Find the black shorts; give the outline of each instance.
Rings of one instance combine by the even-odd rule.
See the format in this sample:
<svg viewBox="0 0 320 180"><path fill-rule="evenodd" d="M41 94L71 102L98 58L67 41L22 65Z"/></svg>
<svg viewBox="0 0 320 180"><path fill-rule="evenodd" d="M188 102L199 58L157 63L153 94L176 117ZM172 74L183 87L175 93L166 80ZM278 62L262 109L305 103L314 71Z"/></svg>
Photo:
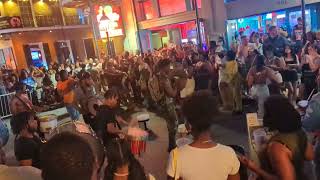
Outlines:
<svg viewBox="0 0 320 180"><path fill-rule="evenodd" d="M296 70L285 70L280 72L282 76L284 82L294 82L298 81L298 74Z"/></svg>

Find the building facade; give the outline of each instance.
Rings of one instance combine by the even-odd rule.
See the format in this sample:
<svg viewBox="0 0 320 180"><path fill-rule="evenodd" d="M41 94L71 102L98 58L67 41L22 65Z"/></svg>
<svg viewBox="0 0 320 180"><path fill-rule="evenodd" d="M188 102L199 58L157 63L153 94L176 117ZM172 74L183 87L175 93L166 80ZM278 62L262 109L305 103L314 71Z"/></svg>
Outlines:
<svg viewBox="0 0 320 180"><path fill-rule="evenodd" d="M27 68L31 65L42 66L46 66L50 63L55 62L65 63L67 59L73 62L87 58L94 58L96 55L91 27L88 19L85 15L82 9L62 7L58 1L54 0L8 0L0 2L0 66L4 65L10 68L19 70Z"/></svg>
<svg viewBox="0 0 320 180"><path fill-rule="evenodd" d="M137 25L143 51L151 50L160 48L165 44L171 44L169 43L179 44L191 41L197 44L197 27L196 23L197 17L196 12L196 8L198 8L198 16L200 23L199 29L202 43L207 46L208 42L218 38L218 36L223 36L225 29L226 11L223 0L133 0L135 10Z"/></svg>
<svg viewBox="0 0 320 180"><path fill-rule="evenodd" d="M105 3L104 1L89 5L87 1L57 0L6 0L0 2L0 66L6 65L8 67L19 70L34 65L42 65L46 66L50 63L55 62L63 63L67 60L74 62L88 58L94 58L104 54L110 54L112 49L113 55L121 54L125 50L133 53L139 50L146 51L160 48L167 44L173 43L178 44L190 41L197 43L196 7L198 7L198 15L200 26L201 40L205 44L219 36L223 36L225 32L225 20L227 16L225 5L223 0L122 0ZM107 16L106 21L102 21L102 16Z"/></svg>
<svg viewBox="0 0 320 180"><path fill-rule="evenodd" d="M238 34L241 30L245 35L249 35L253 32L258 32L265 33L270 25L275 25L283 29L288 32L289 36L291 35L293 28L297 23L297 18L301 16L301 0L258 0L260 1L252 0L234 0L226 3L227 19L227 35L229 44L233 42ZM306 4L306 27L307 31L318 31L320 27L320 20L319 16L320 12L320 0L305 0ZM248 4L250 4L250 8L247 8Z"/></svg>

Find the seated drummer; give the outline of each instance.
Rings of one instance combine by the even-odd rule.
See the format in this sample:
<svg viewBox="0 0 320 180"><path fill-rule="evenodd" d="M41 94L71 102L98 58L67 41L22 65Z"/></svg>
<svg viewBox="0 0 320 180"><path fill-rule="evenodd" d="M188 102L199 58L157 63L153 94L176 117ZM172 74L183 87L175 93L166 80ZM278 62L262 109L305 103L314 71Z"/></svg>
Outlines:
<svg viewBox="0 0 320 180"><path fill-rule="evenodd" d="M40 168L40 150L42 143L40 139L36 134L37 129L38 127L38 123L35 119L34 113L30 112L22 112L13 116L10 122L13 133L15 136L14 146L14 150L16 158L19 162L20 166L32 166L38 168Z"/></svg>
<svg viewBox="0 0 320 180"><path fill-rule="evenodd" d="M120 124L127 125L129 124L123 119L123 118L119 116L117 112L119 109L119 100L118 102L119 97L116 91L112 90L108 90L105 94L104 97L105 99L103 105L99 107L99 108L97 112L97 132L98 136L102 139L105 145L111 140L115 138L124 138L124 134L121 130L121 128Z"/></svg>

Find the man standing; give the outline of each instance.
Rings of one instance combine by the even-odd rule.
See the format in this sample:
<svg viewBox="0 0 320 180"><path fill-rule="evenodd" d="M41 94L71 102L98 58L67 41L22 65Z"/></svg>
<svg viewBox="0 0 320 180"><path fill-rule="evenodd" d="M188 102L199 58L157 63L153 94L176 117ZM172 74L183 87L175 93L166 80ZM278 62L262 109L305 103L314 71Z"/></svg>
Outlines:
<svg viewBox="0 0 320 180"><path fill-rule="evenodd" d="M64 70L61 70L60 73L61 81L58 82L57 87L58 93L63 97L63 101L66 107L67 111L71 117L72 120L74 121L79 120L80 116L80 114L78 110L77 109L75 94L75 92L74 90L77 82L74 79L70 78L68 72Z"/></svg>
<svg viewBox="0 0 320 180"><path fill-rule="evenodd" d="M239 47L238 45L238 49L237 51L236 58L242 63L240 64L245 64L247 60L249 53L249 41L247 37L248 36L243 35L245 36L241 36L241 43Z"/></svg>
<svg viewBox="0 0 320 180"><path fill-rule="evenodd" d="M110 142L109 141L115 138L124 138L123 131L121 131L121 124L123 124L127 125L128 123L121 117L117 114L118 107L119 105L119 100L118 102L119 97L116 91L112 90L109 90L105 93L104 98L105 96L104 105L100 106L97 112L97 118L96 116L97 124L97 133L99 137L103 140L105 146L106 145Z"/></svg>
<svg viewBox="0 0 320 180"><path fill-rule="evenodd" d="M278 57L282 57L284 55L285 51L285 46L288 45L288 41L284 38L285 37L279 36L277 27L275 26L271 26L269 29L269 36L265 41L263 47L264 52L266 47L271 46L274 48L274 55Z"/></svg>
<svg viewBox="0 0 320 180"><path fill-rule="evenodd" d="M88 124L95 130L96 125L96 121L95 119L96 115L96 111L95 106L97 106L101 105L101 103L95 91L93 78L92 78L90 73L89 72L85 72L82 76L80 80L80 85L76 94L77 94L77 99L81 107L81 113L86 124L87 123Z"/></svg>
<svg viewBox="0 0 320 180"><path fill-rule="evenodd" d="M302 125L304 129L305 130L310 133L314 133L316 136L317 141L315 147L315 157L314 161L315 165L315 168L317 179L320 179L320 135L320 109L320 93L318 93L314 95L310 101L306 110L305 114L302 119Z"/></svg>
<svg viewBox="0 0 320 180"><path fill-rule="evenodd" d="M174 102L175 97L177 96L178 92L177 88L173 86L170 76L169 77L170 71L170 60L166 59L163 59L158 62L159 78L159 82L161 90L164 94L164 97L162 101L162 107L165 115L165 119L166 119L169 136L169 141L168 152L169 152L176 147L176 140L175 140L177 125L177 120L178 120Z"/></svg>
<svg viewBox="0 0 320 180"><path fill-rule="evenodd" d="M40 168L40 149L42 144L40 138L34 133L36 132L38 127L38 123L33 113L29 112L21 112L21 113L14 115L11 121L10 122L13 133L16 136L14 144L14 150L16 158L21 166L32 166L38 168Z"/></svg>
<svg viewBox="0 0 320 180"><path fill-rule="evenodd" d="M33 105L31 100L29 98L27 92L26 85L22 83L18 83L16 86L16 93L13 97L10 102L10 107L11 113L14 115L23 112L33 112L37 111L38 112L43 110L46 108L43 108Z"/></svg>
<svg viewBox="0 0 320 180"><path fill-rule="evenodd" d="M237 53L236 55L236 59L239 61L240 65L240 73L242 77L242 80L244 80L248 73L250 68L251 68L252 63L253 62L249 61L249 41L247 37L248 36L242 35L241 38L241 43L238 47ZM242 84L246 84L245 82ZM246 89L247 89L246 85L245 88Z"/></svg>
<svg viewBox="0 0 320 180"><path fill-rule="evenodd" d="M295 43L296 49L297 47L298 52L300 51L303 45L303 41L302 43L303 37L303 21L301 17L298 17L297 20L297 25L294 26L292 34L292 39Z"/></svg>

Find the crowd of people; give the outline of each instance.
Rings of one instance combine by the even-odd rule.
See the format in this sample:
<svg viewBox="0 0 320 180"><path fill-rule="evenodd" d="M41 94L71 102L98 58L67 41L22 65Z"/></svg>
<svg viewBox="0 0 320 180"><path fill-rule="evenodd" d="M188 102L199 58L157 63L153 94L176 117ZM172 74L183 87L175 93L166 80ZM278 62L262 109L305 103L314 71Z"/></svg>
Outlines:
<svg viewBox="0 0 320 180"><path fill-rule="evenodd" d="M293 37L289 38L287 33L274 26L269 27L267 34L252 32L249 38L241 33L229 50L225 47L222 37L206 51L192 44L174 45L165 46L156 51L132 55L127 52L123 55L111 58L91 59L80 62L61 64L51 64L46 68L31 67L30 70L21 70L20 75L8 70L2 70L1 95L10 92L17 92L9 103L12 115L11 127L15 137L14 147L15 155L21 166L32 166L42 170L41 177L46 180L57 179L70 179L97 180L102 173L105 180L116 180L120 179L137 180L152 179L132 153L122 128L131 122L122 114L125 106L129 111L137 107L144 107L151 111L155 112L166 120L168 132L168 146L169 158L167 168L168 179L198 180L230 180L247 179L240 170L241 165L249 169L262 179L302 180L307 178L303 167L304 161L315 160L317 174L320 179L319 145L314 149L308 140L306 132L315 133L320 129L319 112L320 99L317 93L318 85L318 74L320 66L320 33L308 32L304 38L301 30L302 22L300 18L293 32ZM211 125L221 120L221 112L231 112L235 115L242 115L246 110L242 100L247 98L256 100L256 111L259 118L263 119L263 126L273 131L274 135L267 143L261 157L261 166L256 165L253 161L235 152L234 148L217 143L212 136ZM106 150L107 167L103 167L99 160L98 154L89 142L78 134L68 133L61 133L43 144L35 112L43 111L56 104L63 104L74 123L82 118L96 133ZM176 137L178 124L185 124L188 132L193 138L192 143L177 148ZM308 106L299 106L298 100L311 100ZM32 93L32 101L28 96L27 92Z"/></svg>

